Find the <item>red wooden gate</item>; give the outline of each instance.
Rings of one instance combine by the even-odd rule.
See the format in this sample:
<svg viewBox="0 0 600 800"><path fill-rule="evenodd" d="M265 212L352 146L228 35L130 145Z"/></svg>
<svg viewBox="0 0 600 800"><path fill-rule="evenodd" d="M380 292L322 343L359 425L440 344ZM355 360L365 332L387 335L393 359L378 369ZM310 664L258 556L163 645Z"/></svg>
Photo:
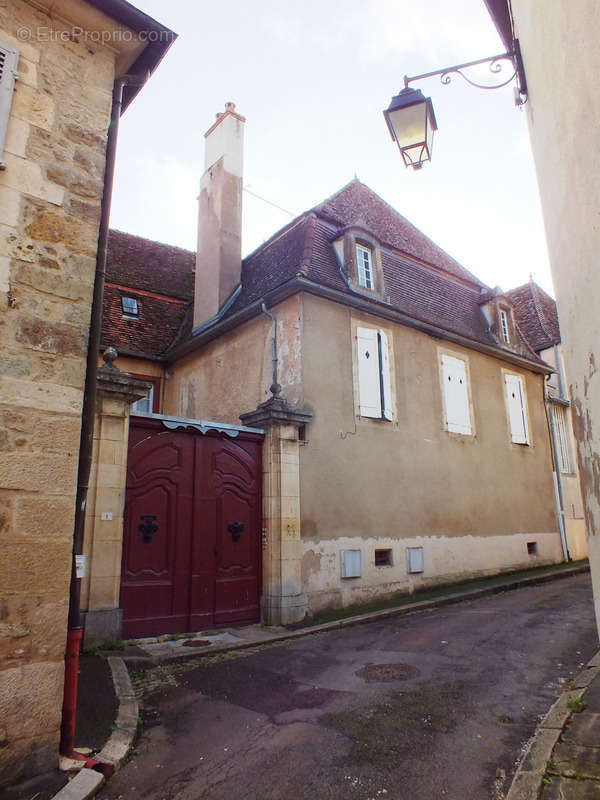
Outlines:
<svg viewBox="0 0 600 800"><path fill-rule="evenodd" d="M239 431L235 437L212 430L203 433L192 427L167 428L174 425L168 421L132 416L130 423L120 603L123 613L123 637L128 638L199 630L216 625L258 621L260 612L261 552L261 434Z"/></svg>

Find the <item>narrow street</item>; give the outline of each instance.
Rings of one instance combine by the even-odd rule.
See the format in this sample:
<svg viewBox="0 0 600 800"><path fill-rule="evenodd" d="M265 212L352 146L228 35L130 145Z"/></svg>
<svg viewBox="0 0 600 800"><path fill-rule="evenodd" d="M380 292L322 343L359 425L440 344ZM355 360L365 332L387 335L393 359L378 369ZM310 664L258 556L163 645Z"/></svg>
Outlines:
<svg viewBox="0 0 600 800"><path fill-rule="evenodd" d="M485 800L505 797L520 751L568 678L598 650L589 573L470 602L311 636L296 641L131 673L143 696L145 725L132 758L100 794L102 800L145 798L152 800L355 800Z"/></svg>

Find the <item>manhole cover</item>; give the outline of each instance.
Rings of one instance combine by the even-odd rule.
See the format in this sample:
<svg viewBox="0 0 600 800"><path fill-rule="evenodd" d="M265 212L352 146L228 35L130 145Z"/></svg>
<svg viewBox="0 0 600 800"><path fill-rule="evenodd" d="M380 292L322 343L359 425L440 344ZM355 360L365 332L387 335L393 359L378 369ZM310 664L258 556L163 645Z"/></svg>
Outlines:
<svg viewBox="0 0 600 800"><path fill-rule="evenodd" d="M211 645L212 643L211 641L200 639L191 639L183 642L182 646L191 647L202 647Z"/></svg>
<svg viewBox="0 0 600 800"><path fill-rule="evenodd" d="M354 673L368 682L387 682L405 680L418 675L419 671L414 667L408 664L402 663L394 663L390 664L368 664Z"/></svg>

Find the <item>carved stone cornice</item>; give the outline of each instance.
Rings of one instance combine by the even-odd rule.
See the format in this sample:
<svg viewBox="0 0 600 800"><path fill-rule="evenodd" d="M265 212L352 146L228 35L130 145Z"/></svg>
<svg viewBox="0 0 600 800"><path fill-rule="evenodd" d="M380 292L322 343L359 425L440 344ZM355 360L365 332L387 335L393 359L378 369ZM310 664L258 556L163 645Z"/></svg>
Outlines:
<svg viewBox="0 0 600 800"><path fill-rule="evenodd" d="M281 397L273 395L266 401L258 406L256 410L242 414L240 417L242 424L251 427L267 427L274 423L285 424L301 425L310 421L313 415L310 411L292 406L288 401Z"/></svg>

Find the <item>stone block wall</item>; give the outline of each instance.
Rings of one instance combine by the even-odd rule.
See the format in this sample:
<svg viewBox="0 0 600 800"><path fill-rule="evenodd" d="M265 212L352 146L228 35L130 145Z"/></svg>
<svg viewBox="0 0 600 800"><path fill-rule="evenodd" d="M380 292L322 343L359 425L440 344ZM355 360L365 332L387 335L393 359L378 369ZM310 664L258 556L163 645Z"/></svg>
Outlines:
<svg viewBox="0 0 600 800"><path fill-rule="evenodd" d="M106 138L115 70L115 50L82 39L58 37L39 40L38 29L69 30L68 23L47 16L24 0L8 0L0 6L0 40L17 47L20 55L4 156L6 168L0 175L0 533L0 786L57 765L77 464L86 352L104 172ZM74 0L72 10L82 5Z"/></svg>

